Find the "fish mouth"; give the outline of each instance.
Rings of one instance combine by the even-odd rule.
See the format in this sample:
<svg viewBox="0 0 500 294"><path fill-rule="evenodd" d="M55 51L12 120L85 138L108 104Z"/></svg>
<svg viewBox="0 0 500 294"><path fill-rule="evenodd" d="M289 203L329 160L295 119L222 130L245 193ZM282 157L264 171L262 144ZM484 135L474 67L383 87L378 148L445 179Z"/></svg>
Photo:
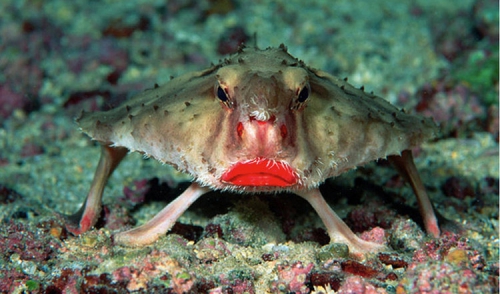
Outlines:
<svg viewBox="0 0 500 294"><path fill-rule="evenodd" d="M238 186L270 186L285 187L295 185L298 181L298 175L290 165L284 162L263 158L257 158L252 160L234 163L222 176L221 181Z"/></svg>

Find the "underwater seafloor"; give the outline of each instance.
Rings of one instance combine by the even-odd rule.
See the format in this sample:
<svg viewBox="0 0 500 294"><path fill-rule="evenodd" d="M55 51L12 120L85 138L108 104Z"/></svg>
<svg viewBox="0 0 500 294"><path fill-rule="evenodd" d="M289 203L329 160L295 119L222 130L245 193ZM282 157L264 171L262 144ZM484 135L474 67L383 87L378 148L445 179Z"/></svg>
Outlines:
<svg viewBox="0 0 500 294"><path fill-rule="evenodd" d="M363 1L238 1L234 0L178 1L139 0L133 1L30 1L4 0L0 2L0 238L0 293L437 293L498 293L499 274L498 39L498 1L477 0ZM114 231L144 223L184 189L189 179L152 159L144 159L138 154L129 155L112 177L104 193L104 208L95 228L79 237L67 233L61 213L69 214L77 211L88 191L99 156L99 147L79 131L74 119L82 111L106 109L117 105L134 94L186 72L203 68L236 50L241 42L266 47L286 43L290 53L311 65L341 77L347 76L351 84L372 91L411 112L432 117L441 126L441 136L416 150L416 163L442 223L442 236L436 240L423 233L414 194L386 161L374 162L326 182L322 188L328 202L353 230L367 240L383 242L392 250L368 255L365 260L351 259L342 244L330 244L321 221L307 203L295 195L235 195L212 193L201 198L179 220L170 233L152 245L133 249L114 245L110 237Z"/></svg>

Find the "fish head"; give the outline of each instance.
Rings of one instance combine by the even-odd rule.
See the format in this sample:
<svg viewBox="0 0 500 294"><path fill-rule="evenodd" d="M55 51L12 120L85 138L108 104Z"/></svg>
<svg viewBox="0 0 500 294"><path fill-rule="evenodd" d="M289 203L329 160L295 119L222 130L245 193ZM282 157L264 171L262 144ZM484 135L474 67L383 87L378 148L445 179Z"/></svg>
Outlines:
<svg viewBox="0 0 500 294"><path fill-rule="evenodd" d="M258 61L241 59L237 65L221 67L216 74L217 82L214 88L214 94L219 100L226 114L224 120L227 126L226 143L218 156L230 164L220 177L221 183L237 188L244 187L255 190L267 190L282 187L300 186L302 182L299 171L293 164L300 155L298 145L297 124L301 119L301 114L305 107L310 91L307 71L300 67L291 67L275 64L283 68L276 70L269 70L269 64L259 65Z"/></svg>

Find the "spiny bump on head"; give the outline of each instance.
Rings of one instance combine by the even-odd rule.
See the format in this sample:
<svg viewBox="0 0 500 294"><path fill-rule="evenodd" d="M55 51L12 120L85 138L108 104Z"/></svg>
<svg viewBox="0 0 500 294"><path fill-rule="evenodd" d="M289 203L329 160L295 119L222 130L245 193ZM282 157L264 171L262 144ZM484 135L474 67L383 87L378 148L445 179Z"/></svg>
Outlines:
<svg viewBox="0 0 500 294"><path fill-rule="evenodd" d="M80 113L80 116L75 119L75 120L78 124L86 112L82 110Z"/></svg>
<svg viewBox="0 0 500 294"><path fill-rule="evenodd" d="M244 49L247 48L245 44L246 43L241 43L238 47L237 51L238 55L239 53L243 53Z"/></svg>
<svg viewBox="0 0 500 294"><path fill-rule="evenodd" d="M279 47L282 51L287 53L288 51L288 50L287 46L282 43L279 45Z"/></svg>

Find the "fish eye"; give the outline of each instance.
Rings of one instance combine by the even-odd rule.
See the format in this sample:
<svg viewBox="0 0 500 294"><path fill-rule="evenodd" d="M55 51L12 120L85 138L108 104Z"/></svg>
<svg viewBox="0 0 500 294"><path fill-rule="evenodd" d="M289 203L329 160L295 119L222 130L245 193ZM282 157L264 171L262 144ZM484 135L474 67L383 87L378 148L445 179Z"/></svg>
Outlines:
<svg viewBox="0 0 500 294"><path fill-rule="evenodd" d="M218 99L219 99L223 102L227 102L228 100L228 98L226 92L221 88L223 87L219 86L218 85L217 94Z"/></svg>
<svg viewBox="0 0 500 294"><path fill-rule="evenodd" d="M298 96L297 101L301 103L306 101L309 96L309 90L307 86L304 86L300 92L299 92Z"/></svg>

